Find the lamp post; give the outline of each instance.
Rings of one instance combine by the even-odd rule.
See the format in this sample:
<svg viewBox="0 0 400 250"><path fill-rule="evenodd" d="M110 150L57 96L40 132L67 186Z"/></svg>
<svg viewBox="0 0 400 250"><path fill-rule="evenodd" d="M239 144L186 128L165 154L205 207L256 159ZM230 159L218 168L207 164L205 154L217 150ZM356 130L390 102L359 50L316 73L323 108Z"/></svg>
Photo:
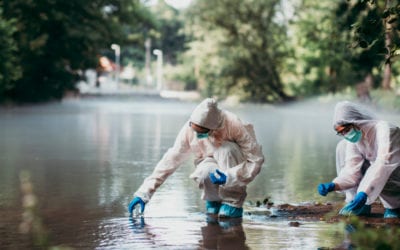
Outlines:
<svg viewBox="0 0 400 250"><path fill-rule="evenodd" d="M116 69L116 85L117 89L118 89L120 74L120 46L117 44L112 44L111 47L115 52Z"/></svg>
<svg viewBox="0 0 400 250"><path fill-rule="evenodd" d="M148 37L145 41L145 65L146 83L149 87L150 86L154 83L152 82L151 67L151 39L149 38Z"/></svg>
<svg viewBox="0 0 400 250"><path fill-rule="evenodd" d="M157 90L162 90L162 82L163 68L162 70L163 64L163 52L161 50L157 49L155 49L154 51L153 49L153 54L157 56Z"/></svg>

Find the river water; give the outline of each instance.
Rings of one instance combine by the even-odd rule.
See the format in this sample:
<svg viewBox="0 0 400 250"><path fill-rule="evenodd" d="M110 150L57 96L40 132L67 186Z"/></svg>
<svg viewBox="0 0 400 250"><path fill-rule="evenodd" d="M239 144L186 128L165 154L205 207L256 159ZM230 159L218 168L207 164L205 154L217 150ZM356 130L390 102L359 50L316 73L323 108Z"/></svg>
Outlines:
<svg viewBox="0 0 400 250"><path fill-rule="evenodd" d="M338 233L337 226L318 222L305 222L299 227L290 227L287 220L279 217L273 218L245 214L243 221L230 221L218 223L207 223L204 211L204 202L200 198L200 192L188 177L194 168L191 161L184 164L161 186L147 206L144 219L130 220L126 208L134 192L151 172L166 150L172 145L179 130L188 118L196 103L148 97L132 97L128 98L91 98L41 105L0 109L0 249L19 249L27 246L29 238L20 232L23 211L19 176L24 170L29 173L38 205L37 213L47 231L51 245L62 245L80 249L310 249L338 246L343 240L343 235ZM297 204L305 202L340 200L341 196L334 194L323 198L316 193L316 184L332 180L335 175L334 150L338 139L331 126L334 103L314 100L285 106L255 105L221 106L239 115L241 119L253 123L259 141L262 145L266 160L261 173L248 187L248 203L269 197L275 204L288 203Z"/></svg>

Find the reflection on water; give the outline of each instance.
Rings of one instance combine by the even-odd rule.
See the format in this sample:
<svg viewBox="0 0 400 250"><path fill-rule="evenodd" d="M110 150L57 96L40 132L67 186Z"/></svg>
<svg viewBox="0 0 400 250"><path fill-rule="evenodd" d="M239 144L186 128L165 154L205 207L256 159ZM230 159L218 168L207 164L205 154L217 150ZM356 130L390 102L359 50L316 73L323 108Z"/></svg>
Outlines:
<svg viewBox="0 0 400 250"><path fill-rule="evenodd" d="M334 225L322 224L308 222L304 222L300 227L289 227L286 221L270 221L267 223L252 223L251 221L245 229L246 235L248 237L247 244L253 249L263 249L263 245L267 247L264 249L316 249L324 247L328 247L332 248L338 246L343 239L343 235L337 233L339 228Z"/></svg>
<svg viewBox="0 0 400 250"><path fill-rule="evenodd" d="M250 249L246 244L246 236L243 227L242 223L242 219L235 219L226 219L218 221L209 221L205 226L201 227L201 231L203 239L200 243L201 248L206 249Z"/></svg>
<svg viewBox="0 0 400 250"><path fill-rule="evenodd" d="M321 236L327 226L319 223L305 224L298 228L290 228L287 223L272 220L245 218L235 231L217 224L207 224L204 215L204 201L200 200L200 192L188 177L194 169L192 162L187 162L163 184L146 208L145 227L138 227L128 221L126 207L134 192L151 172L164 153L173 143L178 132L197 103L184 103L177 101L135 97L131 99L118 100L104 99L89 99L0 110L0 245L18 248L23 240L18 231L21 213L21 199L19 191L18 175L23 169L30 172L35 194L39 197L40 211L53 239L54 244L63 244L77 248L129 248L133 246L143 249L160 247L190 249L203 248L218 243L220 249L238 240L235 245L257 249L267 246L279 248L293 248L313 246L334 246L340 240L334 235ZM254 124L255 130L266 157L266 163L258 178L248 186L248 201L262 200L268 196L276 203L288 202L293 203L318 200L323 201L328 200L317 195L315 188L318 183L332 179L335 174L334 159L334 150L337 139L331 125L333 103L308 103L290 106L244 105L228 108L245 120ZM338 199L337 194L332 194L328 199Z"/></svg>
<svg viewBox="0 0 400 250"><path fill-rule="evenodd" d="M99 237L99 241L98 247L102 249L151 249L155 248L168 249L272 249L316 249L320 247L338 246L343 236L335 233L338 228L332 225L309 223L305 223L298 227L289 227L286 221L273 220L263 221L254 221L245 216L243 220L234 219L221 221L209 221L204 215L196 214L191 214L190 216L179 218L174 217L146 218L138 219L134 220L126 218L122 218L106 220L101 222L99 229L102 233Z"/></svg>

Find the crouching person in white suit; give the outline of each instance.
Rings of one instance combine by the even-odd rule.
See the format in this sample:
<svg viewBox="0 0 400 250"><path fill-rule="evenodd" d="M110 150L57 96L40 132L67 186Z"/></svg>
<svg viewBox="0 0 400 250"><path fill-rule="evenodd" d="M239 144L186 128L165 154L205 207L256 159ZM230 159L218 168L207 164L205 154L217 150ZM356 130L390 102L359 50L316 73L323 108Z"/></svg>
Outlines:
<svg viewBox="0 0 400 250"><path fill-rule="evenodd" d="M173 146L167 151L150 176L146 178L135 194L128 207L130 214L136 206L140 205L143 214L145 206L159 186L192 154L194 154L196 169L190 176L203 191L202 197L206 202L206 209L208 214L215 214L221 217L237 218L242 217L243 211L242 207L247 194L246 187L259 173L264 160L262 150L256 139L253 126L243 122L234 114L225 110L221 110L214 99L207 98L196 107L188 120L180 131Z"/></svg>
<svg viewBox="0 0 400 250"><path fill-rule="evenodd" d="M318 192L324 196L333 191L345 191L347 204L338 212L343 215L368 215L371 211L371 204L379 197L385 209L384 218L400 218L400 128L385 121L377 119L374 114L362 107L350 102L344 101L337 104L335 108L334 121L333 126L338 135L345 138L338 143L336 153L336 163L338 176L330 182L326 183L322 183L318 185Z"/></svg>

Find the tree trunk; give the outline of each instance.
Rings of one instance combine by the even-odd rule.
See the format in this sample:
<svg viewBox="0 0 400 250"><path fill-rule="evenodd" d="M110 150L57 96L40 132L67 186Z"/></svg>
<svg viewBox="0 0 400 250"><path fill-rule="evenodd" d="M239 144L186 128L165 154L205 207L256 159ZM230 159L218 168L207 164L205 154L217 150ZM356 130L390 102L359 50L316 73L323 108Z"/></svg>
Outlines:
<svg viewBox="0 0 400 250"><path fill-rule="evenodd" d="M372 89L373 85L373 77L371 73L368 73L365 78L364 81L357 84L356 85L356 91L358 99L362 102L368 103L372 101L372 99L370 95L370 90Z"/></svg>
<svg viewBox="0 0 400 250"><path fill-rule="evenodd" d="M392 28L389 26L391 26L385 18L383 21L384 22L385 30L385 46L387 50L386 58L385 63L384 73L382 83L382 88L385 90L390 90L391 88L391 50L392 42L391 35L390 35ZM386 8L390 7L390 4L391 0L386 0Z"/></svg>
<svg viewBox="0 0 400 250"><path fill-rule="evenodd" d="M391 63L390 61L385 64L383 80L382 81L382 88L385 90L390 90L391 88Z"/></svg>

